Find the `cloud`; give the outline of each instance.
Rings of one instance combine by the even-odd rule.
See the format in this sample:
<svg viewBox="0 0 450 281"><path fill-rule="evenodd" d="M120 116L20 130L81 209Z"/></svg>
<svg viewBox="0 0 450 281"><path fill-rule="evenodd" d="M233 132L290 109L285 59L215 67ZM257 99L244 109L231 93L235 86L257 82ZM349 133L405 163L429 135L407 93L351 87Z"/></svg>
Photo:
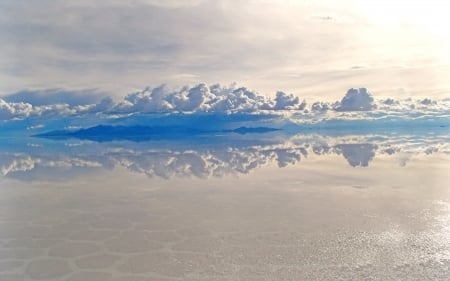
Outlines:
<svg viewBox="0 0 450 281"><path fill-rule="evenodd" d="M0 98L0 120L12 120L32 118L40 116L71 116L88 112L91 108L95 108L95 105L76 106L72 107L67 104L50 104L46 105L34 106L32 104L24 102L7 102Z"/></svg>
<svg viewBox="0 0 450 281"><path fill-rule="evenodd" d="M0 120L22 119L30 117L43 116L63 116L80 114L88 112L98 112L107 110L108 106L112 106L112 99L108 97L101 98L106 95L90 89L85 90L71 91L60 89L47 89L45 90L24 90L6 95L0 98Z"/></svg>
<svg viewBox="0 0 450 281"><path fill-rule="evenodd" d="M216 112L220 113L243 112L256 112L260 110L278 110L271 104L273 103L261 95L244 87L239 88L229 87L223 87L217 84L209 87L205 84L200 84L191 88L184 87L176 91L170 91L164 86L160 86L152 89L147 88L140 92L133 93L126 96L124 100L111 109L112 112L176 112Z"/></svg>
<svg viewBox="0 0 450 281"><path fill-rule="evenodd" d="M5 119L11 119L14 115L14 110L12 106L4 101L5 100L0 99L0 120Z"/></svg>
<svg viewBox="0 0 450 281"><path fill-rule="evenodd" d="M15 103L8 103L2 99L0 97L0 120L7 120L17 118L25 118L29 116L31 114L32 110L32 105L28 103L19 102Z"/></svg>
<svg viewBox="0 0 450 281"><path fill-rule="evenodd" d="M382 103L386 105L391 105L398 104L398 101L393 100L395 99L389 98L382 101Z"/></svg>
<svg viewBox="0 0 450 281"><path fill-rule="evenodd" d="M425 105L429 105L436 104L436 102L428 98L426 98L422 100L421 99L420 104Z"/></svg>
<svg viewBox="0 0 450 281"><path fill-rule="evenodd" d="M361 88L357 89L351 88L347 92L343 99L341 101L339 105L334 108L338 111L369 111L375 108L373 96L368 92L366 88Z"/></svg>
<svg viewBox="0 0 450 281"><path fill-rule="evenodd" d="M94 104L100 101L103 96L107 95L104 93L100 93L94 89L89 89L74 91L70 91L62 89L47 89L43 90L24 90L13 93L2 97L4 101L12 103L16 103L20 102L27 103L37 106L53 104L68 104L69 106L73 106L90 104Z"/></svg>
<svg viewBox="0 0 450 281"><path fill-rule="evenodd" d="M288 94L278 90L274 98L267 97L245 87L236 87L235 85L223 86L216 84L209 86L205 82L193 87L185 86L178 90L170 90L164 85L154 88L146 88L142 91L131 93L114 105L108 99L108 111L125 113L142 112L148 113L187 112L243 113L251 113L287 111L301 111L306 110L311 111L310 115L332 111L341 112L360 112L360 116L364 117L367 112L377 112L377 109L381 109L387 113L391 111L401 110L405 113L413 107L418 110L445 109L448 103L442 100L438 102L428 99L410 100L397 100L389 99L376 101L366 88L349 89L340 102L317 101L309 106L306 100L300 101L300 97L292 94Z"/></svg>
<svg viewBox="0 0 450 281"><path fill-rule="evenodd" d="M316 112L325 112L333 108L332 107L329 102L314 102L311 107L311 111Z"/></svg>
<svg viewBox="0 0 450 281"><path fill-rule="evenodd" d="M276 94L275 101L275 106L272 108L275 110L281 110L296 109L301 110L305 109L306 105L306 101L304 99L300 105L299 98L300 97L295 96L292 94L288 95L282 91L278 91Z"/></svg>

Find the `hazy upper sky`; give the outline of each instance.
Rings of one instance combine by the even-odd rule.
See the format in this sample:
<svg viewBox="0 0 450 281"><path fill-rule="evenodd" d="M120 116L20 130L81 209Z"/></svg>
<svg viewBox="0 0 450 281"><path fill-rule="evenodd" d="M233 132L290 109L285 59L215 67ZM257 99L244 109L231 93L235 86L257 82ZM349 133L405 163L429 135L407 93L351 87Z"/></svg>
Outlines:
<svg viewBox="0 0 450 281"><path fill-rule="evenodd" d="M0 95L24 89L62 88L71 89L93 88L119 96L144 87L166 83L170 86L194 85L201 82L228 84L235 82L239 85L246 86L266 95L273 95L278 89L307 98L339 100L349 87L366 87L377 97L391 96L395 97L422 96L437 98L450 97L450 20L446 1L364 1L250 0L246 1L232 0L128 0L78 0L74 1L40 0L1 0L0 8Z"/></svg>

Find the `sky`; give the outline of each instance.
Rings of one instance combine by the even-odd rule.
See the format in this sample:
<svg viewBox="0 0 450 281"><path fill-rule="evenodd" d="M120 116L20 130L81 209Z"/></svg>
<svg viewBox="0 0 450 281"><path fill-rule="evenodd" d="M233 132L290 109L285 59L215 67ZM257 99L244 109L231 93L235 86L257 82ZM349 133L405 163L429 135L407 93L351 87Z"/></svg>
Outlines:
<svg viewBox="0 0 450 281"><path fill-rule="evenodd" d="M359 1L341 0L337 1L279 0L138 0L132 1L106 0L90 1L86 0L66 1L42 0L2 0L0 6L0 97L16 92L55 89L79 91L85 95L104 95L122 97L131 92L165 84L170 88L177 89L185 85L194 86L201 83L245 86L265 96L275 96L278 89L309 100L338 100L351 88L367 87L374 96L399 98L418 97L441 99L450 97L450 26L447 3L443 1Z"/></svg>

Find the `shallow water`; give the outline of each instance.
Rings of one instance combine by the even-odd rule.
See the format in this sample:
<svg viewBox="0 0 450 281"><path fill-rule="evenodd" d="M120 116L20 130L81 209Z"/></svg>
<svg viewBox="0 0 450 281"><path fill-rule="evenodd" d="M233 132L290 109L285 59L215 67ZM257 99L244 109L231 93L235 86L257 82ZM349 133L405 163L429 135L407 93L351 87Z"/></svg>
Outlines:
<svg viewBox="0 0 450 281"><path fill-rule="evenodd" d="M450 185L448 174L450 166L449 136L445 134L428 136L392 135L337 136L311 135L285 136L266 134L195 140L190 142L95 142L75 140L2 139L0 149L0 280L119 280L123 281L172 280L450 280Z"/></svg>

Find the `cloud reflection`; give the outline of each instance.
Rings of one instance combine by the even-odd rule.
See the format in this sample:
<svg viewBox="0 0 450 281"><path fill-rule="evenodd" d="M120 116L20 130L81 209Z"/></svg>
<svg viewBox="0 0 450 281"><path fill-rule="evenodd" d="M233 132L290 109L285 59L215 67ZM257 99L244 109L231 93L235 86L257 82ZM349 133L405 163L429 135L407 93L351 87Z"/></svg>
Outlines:
<svg viewBox="0 0 450 281"><path fill-rule="evenodd" d="M438 153L450 154L450 148L447 134L422 137L402 135L391 136L375 135L332 137L320 135L305 135L283 136L279 135L268 139L245 136L239 136L238 140L222 139L213 144L209 141L184 143L174 141L134 142L127 141L113 142L99 142L72 140L61 141L33 139L33 143L28 142L22 145L0 144L0 176L25 180L44 179L61 179L82 173L123 168L131 172L159 178L188 177L207 178L235 174L248 174L253 170L264 166L273 165L280 168L296 165L311 156L321 159L328 157L341 155L351 167L369 167L374 158L400 156L399 166L405 165L413 155L429 156ZM309 165L307 161L303 165Z"/></svg>
<svg viewBox="0 0 450 281"><path fill-rule="evenodd" d="M341 144L334 147L335 151L339 154L341 153L351 166L355 167L359 166L364 167L368 167L370 161L372 161L375 155L376 150L377 146L373 144L355 144Z"/></svg>

